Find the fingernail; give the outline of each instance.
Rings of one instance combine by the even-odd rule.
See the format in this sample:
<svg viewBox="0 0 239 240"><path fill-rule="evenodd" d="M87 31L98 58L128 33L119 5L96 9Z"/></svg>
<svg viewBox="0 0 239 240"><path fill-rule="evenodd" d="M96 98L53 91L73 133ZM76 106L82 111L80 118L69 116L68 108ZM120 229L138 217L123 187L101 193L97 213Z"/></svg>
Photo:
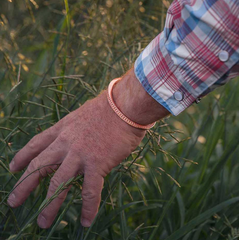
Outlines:
<svg viewBox="0 0 239 240"><path fill-rule="evenodd" d="M40 214L38 218L38 223L39 227L43 228L47 228L46 222L46 218L42 215Z"/></svg>
<svg viewBox="0 0 239 240"><path fill-rule="evenodd" d="M90 227L91 226L91 222L87 219L82 218L81 221L82 226L85 227Z"/></svg>
<svg viewBox="0 0 239 240"><path fill-rule="evenodd" d="M14 169L15 161L13 159L9 165L10 170L13 171Z"/></svg>
<svg viewBox="0 0 239 240"><path fill-rule="evenodd" d="M7 201L9 206L14 207L15 205L15 201L16 197L14 193L10 194L10 195Z"/></svg>

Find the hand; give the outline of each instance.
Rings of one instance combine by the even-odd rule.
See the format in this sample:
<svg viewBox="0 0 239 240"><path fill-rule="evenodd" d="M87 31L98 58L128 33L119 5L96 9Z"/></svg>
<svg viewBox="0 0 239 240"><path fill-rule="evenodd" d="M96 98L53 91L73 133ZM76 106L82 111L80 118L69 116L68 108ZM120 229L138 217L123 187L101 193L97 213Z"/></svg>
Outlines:
<svg viewBox="0 0 239 240"><path fill-rule="evenodd" d="M23 180L13 191L9 197L8 204L12 207L17 207L25 201L31 192L38 186L40 178L44 178L55 169L57 170L51 179L49 189L46 197L49 198L53 195L60 184L65 183L73 177L79 174L84 175L84 180L82 192L83 203L82 208L81 222L83 226L88 227L90 226L97 213L101 198L101 192L103 187L104 177L116 166L121 162L136 148L143 138L145 134L145 130L136 129L128 125L119 118L110 107L107 101L106 90L95 99L86 102L83 106L68 115L52 127L34 137L22 150L18 152L10 164L10 170L13 172L20 171L28 165L26 170L16 185ZM53 222L61 205L65 199L70 188L67 188L44 209L38 217L38 225L42 228L49 228Z"/></svg>

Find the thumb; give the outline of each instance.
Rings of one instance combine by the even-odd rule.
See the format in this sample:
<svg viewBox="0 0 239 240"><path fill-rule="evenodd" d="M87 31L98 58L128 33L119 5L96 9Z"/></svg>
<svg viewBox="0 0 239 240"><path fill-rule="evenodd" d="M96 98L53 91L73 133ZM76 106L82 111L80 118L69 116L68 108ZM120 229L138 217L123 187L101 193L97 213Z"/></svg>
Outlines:
<svg viewBox="0 0 239 240"><path fill-rule="evenodd" d="M82 193L83 206L82 204L81 222L82 226L86 227L90 227L96 215L97 214L101 199L101 193L103 186L104 181L103 177L95 172L91 171L87 171L89 172L85 172Z"/></svg>

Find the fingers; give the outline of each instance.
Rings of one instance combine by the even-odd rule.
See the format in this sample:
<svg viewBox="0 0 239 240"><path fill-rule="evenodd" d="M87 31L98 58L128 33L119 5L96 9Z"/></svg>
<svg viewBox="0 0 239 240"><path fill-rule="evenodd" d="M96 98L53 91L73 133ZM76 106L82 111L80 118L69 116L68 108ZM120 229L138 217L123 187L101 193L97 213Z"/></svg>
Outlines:
<svg viewBox="0 0 239 240"><path fill-rule="evenodd" d="M86 171L84 175L84 180L82 194L83 206L82 204L81 223L84 227L90 227L96 215L97 214L101 199L101 192L103 187L103 183L104 181L103 177L98 174L94 171Z"/></svg>
<svg viewBox="0 0 239 240"><path fill-rule="evenodd" d="M29 164L29 162L50 145L56 138L59 133L56 129L55 125L32 138L25 147L20 150L13 159L10 164L10 170L13 172L19 171L21 170Z"/></svg>
<svg viewBox="0 0 239 240"><path fill-rule="evenodd" d="M101 193L103 185L103 177L94 172L86 172L85 174L82 193L82 197L83 201L81 222L84 227L89 227L93 221L97 213L101 198ZM79 171L80 167L78 162L73 158L68 155L51 180L50 186L47 195L47 200L54 195L60 184L65 183L71 178L77 175ZM38 217L38 225L42 228L49 228L52 224L60 208L66 197L70 187L62 191L41 213Z"/></svg>
<svg viewBox="0 0 239 240"><path fill-rule="evenodd" d="M70 179L75 176L76 176L79 171L79 163L73 155L69 154L64 161L52 178L50 184L47 195L47 199L51 198L55 193L60 184L65 183ZM68 192L71 188L69 186L67 189L63 191L48 205L47 206L41 213L38 217L38 225L42 228L49 228L52 224L60 208L66 197Z"/></svg>
<svg viewBox="0 0 239 240"><path fill-rule="evenodd" d="M32 160L27 169L22 176L15 186L13 191L10 195L8 199L8 204L12 207L17 207L23 203L27 198L31 192L37 187L39 183L39 179L48 175L48 173L52 173L53 170L58 168L59 165L63 160L66 155L66 149L62 148L59 144L57 140L45 150L35 158Z"/></svg>

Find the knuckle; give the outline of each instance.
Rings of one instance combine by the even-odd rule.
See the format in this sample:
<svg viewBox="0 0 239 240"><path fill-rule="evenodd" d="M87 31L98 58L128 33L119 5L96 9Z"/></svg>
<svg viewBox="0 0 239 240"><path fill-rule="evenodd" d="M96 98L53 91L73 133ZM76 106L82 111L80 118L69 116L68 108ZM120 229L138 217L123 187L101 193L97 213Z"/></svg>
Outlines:
<svg viewBox="0 0 239 240"><path fill-rule="evenodd" d="M53 177L50 182L50 189L54 190L54 193L55 191L59 186L61 183L57 177Z"/></svg>
<svg viewBox="0 0 239 240"><path fill-rule="evenodd" d="M34 136L29 142L28 145L29 149L33 150L37 147L37 143L38 135Z"/></svg>
<svg viewBox="0 0 239 240"><path fill-rule="evenodd" d="M43 177L47 176L48 172L48 168L43 166L44 165L41 165L39 160L37 156L35 159L31 161L27 169L27 174L30 174L37 173L42 177Z"/></svg>
<svg viewBox="0 0 239 240"><path fill-rule="evenodd" d="M62 132L58 137L58 141L59 139L60 143L65 144L67 142L68 138L67 133L66 132Z"/></svg>
<svg viewBox="0 0 239 240"><path fill-rule="evenodd" d="M82 197L83 201L90 201L98 199L98 196L95 192L88 190L87 191L83 191L82 193Z"/></svg>
<svg viewBox="0 0 239 240"><path fill-rule="evenodd" d="M56 194L55 193L56 191L62 182L62 180L61 182L58 178L54 177L53 177L50 182L50 186L49 189L50 195ZM59 193L58 192L57 198L60 199L65 199L65 195L64 191Z"/></svg>
<svg viewBox="0 0 239 240"><path fill-rule="evenodd" d="M37 170L37 168L38 170L40 166L39 166L37 158L35 158L35 159L31 161L27 169L27 173L30 174Z"/></svg>
<svg viewBox="0 0 239 240"><path fill-rule="evenodd" d="M60 133L60 129L55 126L57 125L53 125L53 126L47 129L43 132L41 133L43 137L43 134L45 138L48 138L54 140L56 136Z"/></svg>

